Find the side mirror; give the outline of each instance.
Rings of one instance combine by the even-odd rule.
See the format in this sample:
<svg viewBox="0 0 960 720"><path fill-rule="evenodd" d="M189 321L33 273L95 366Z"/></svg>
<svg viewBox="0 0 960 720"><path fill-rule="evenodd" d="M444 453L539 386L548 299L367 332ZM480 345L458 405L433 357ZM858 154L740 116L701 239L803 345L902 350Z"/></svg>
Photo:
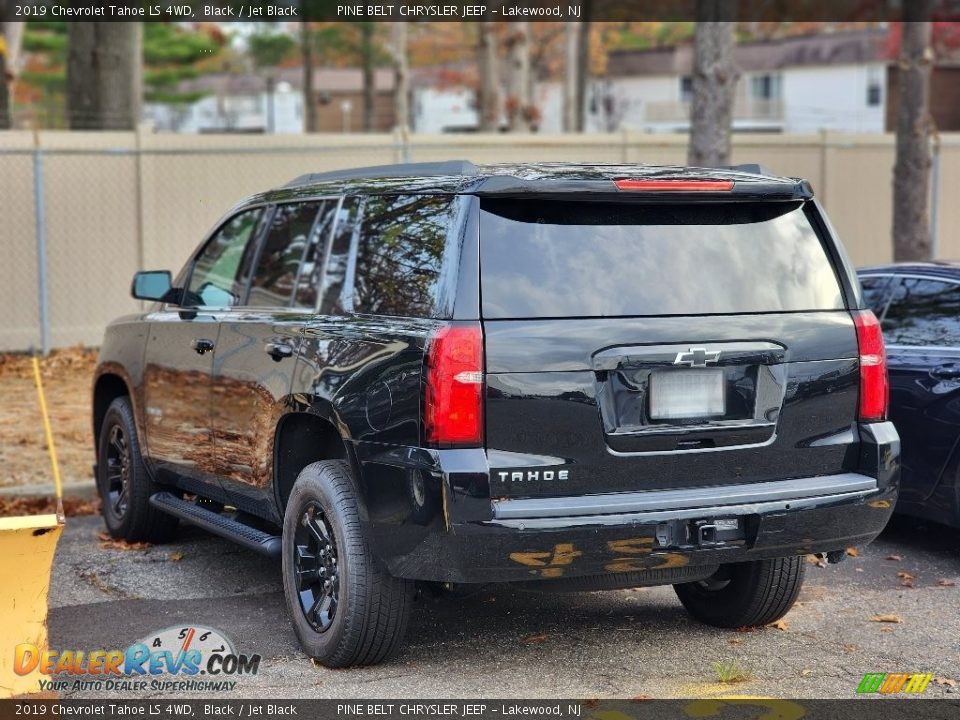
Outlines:
<svg viewBox="0 0 960 720"><path fill-rule="evenodd" d="M136 299L158 301L168 301L172 288L172 277L170 271L147 271L137 272L134 276L131 291L132 296Z"/></svg>

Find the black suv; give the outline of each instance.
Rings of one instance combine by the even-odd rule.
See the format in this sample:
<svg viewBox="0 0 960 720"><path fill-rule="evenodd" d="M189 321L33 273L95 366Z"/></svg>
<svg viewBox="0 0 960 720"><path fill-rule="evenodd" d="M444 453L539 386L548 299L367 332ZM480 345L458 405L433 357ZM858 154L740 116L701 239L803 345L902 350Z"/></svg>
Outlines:
<svg viewBox="0 0 960 720"><path fill-rule="evenodd" d="M897 496L900 441L887 416L886 362L878 322L862 302L858 280L806 181L771 176L755 166L717 170L640 166L570 165L483 166L448 161L307 175L236 206L217 226L174 280L167 271L136 274L133 295L156 303L143 314L118 319L106 330L94 387L97 476L107 528L116 538L160 542L183 520L282 559L285 593L294 628L306 652L330 667L375 663L392 654L402 637L417 584L519 582L529 588L587 590L670 584L693 617L721 628L766 624L786 614L799 593L808 552L838 561L848 546L869 543L887 523Z"/></svg>

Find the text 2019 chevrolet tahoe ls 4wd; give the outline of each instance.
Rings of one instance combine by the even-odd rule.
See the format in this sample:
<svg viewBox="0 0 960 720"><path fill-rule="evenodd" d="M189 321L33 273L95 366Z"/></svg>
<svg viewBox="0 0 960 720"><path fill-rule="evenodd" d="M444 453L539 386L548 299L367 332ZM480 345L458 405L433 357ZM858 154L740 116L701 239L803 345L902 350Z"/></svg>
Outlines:
<svg viewBox="0 0 960 720"><path fill-rule="evenodd" d="M869 542L883 529L897 497L899 438L886 418L887 384L883 345L876 319L863 305L856 277L807 183L748 168L716 170L641 166L569 165L484 166L451 162L353 170L308 176L239 204L218 224L175 279L165 272L137 273L132 294L154 303L142 314L117 319L106 331L96 375L94 409L99 487L106 525L115 537L161 542L184 520L281 559L286 597L294 629L307 653L330 666L376 663L390 655L401 641L416 583L523 582L530 588L596 589L673 584L682 603L699 620L725 628L769 623L787 612L800 590L807 552L838 559L846 547Z"/></svg>

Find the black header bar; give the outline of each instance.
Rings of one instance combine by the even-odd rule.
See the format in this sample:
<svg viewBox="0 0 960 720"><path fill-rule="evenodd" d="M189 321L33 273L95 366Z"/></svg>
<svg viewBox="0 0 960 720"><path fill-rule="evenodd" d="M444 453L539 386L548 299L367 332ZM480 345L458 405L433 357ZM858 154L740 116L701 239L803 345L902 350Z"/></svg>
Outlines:
<svg viewBox="0 0 960 720"><path fill-rule="evenodd" d="M528 720L535 717L544 720L603 720L611 717L626 720L688 720L692 718L714 718L718 720L755 720L759 718L788 718L816 720L939 720L958 717L960 702L949 700L906 699L894 696L840 700L801 700L749 697L673 700L497 700L377 699L303 700L265 699L249 700L218 698L203 700L130 700L120 699L102 700L40 699L0 700L0 720L83 718L133 718L149 720L166 720L177 717L199 720L211 718L295 718L359 720Z"/></svg>
<svg viewBox="0 0 960 720"><path fill-rule="evenodd" d="M0 19L7 21L32 20L89 21L192 21L197 22L336 21L414 22L421 21L469 22L484 21L691 21L696 19L697 0L451 0L431 2L424 0L382 0L371 2L353 2L346 0L170 0L164 2L134 0L0 0ZM769 22L835 21L840 22L891 22L899 20L906 0L719 0L722 16L734 21ZM960 0L934 0L933 20L960 21Z"/></svg>

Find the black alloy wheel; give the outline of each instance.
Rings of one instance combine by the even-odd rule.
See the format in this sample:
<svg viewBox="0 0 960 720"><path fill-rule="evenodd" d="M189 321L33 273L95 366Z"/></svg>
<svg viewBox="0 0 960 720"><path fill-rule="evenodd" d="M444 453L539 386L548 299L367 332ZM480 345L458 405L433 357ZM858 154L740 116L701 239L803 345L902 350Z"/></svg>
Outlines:
<svg viewBox="0 0 960 720"><path fill-rule="evenodd" d="M126 515L129 504L129 494L131 467L130 451L123 427L118 423L110 428L107 440L106 453L106 473L103 497L105 505L118 521L122 521Z"/></svg>
<svg viewBox="0 0 960 720"><path fill-rule="evenodd" d="M300 516L294 540L295 547L294 572L300 606L306 620L315 631L324 632L332 625L337 612L339 597L339 571L335 536L319 504L311 501Z"/></svg>

